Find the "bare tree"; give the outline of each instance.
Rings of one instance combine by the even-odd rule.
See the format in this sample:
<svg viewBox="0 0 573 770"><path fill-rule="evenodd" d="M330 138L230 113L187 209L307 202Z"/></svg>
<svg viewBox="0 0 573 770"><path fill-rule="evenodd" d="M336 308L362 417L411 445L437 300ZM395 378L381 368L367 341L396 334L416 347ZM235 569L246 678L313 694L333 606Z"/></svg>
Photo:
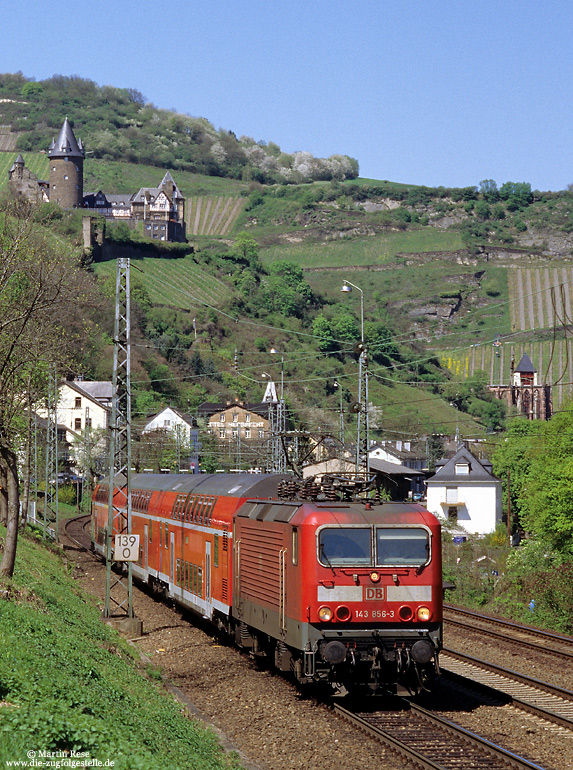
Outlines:
<svg viewBox="0 0 573 770"><path fill-rule="evenodd" d="M5 473L6 524L7 530L0 570L0 575L9 576L13 574L16 553L19 511L19 485L17 451L26 434L25 412L27 403L41 391L50 364L66 365L86 330L81 308L94 301L93 280L79 265L80 256L50 233L43 232L30 217L19 218L16 211L7 207L0 214L0 463Z"/></svg>

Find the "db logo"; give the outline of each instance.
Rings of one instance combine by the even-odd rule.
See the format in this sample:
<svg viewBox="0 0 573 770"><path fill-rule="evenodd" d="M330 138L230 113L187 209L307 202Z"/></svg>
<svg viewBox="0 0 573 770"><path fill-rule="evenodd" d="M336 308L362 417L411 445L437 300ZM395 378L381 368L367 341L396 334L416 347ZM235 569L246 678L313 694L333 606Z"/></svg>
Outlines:
<svg viewBox="0 0 573 770"><path fill-rule="evenodd" d="M381 587L367 587L366 592L365 599L367 600L384 601L384 589Z"/></svg>

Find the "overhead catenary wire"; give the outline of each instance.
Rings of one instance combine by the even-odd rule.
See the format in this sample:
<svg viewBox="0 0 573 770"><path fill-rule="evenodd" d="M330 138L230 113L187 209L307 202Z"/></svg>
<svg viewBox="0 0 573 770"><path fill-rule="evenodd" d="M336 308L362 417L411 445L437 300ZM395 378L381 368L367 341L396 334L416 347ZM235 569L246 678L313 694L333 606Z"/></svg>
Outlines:
<svg viewBox="0 0 573 770"><path fill-rule="evenodd" d="M276 326L258 321L233 316L223 310L198 299L189 293L190 299L222 315L234 323L241 323L279 332L284 335L294 335L324 341L332 341L342 346L342 350L334 351L318 351L289 359L288 363L294 363L307 359L340 355L351 351L347 341ZM387 376L388 367L380 365L370 367L370 374L382 382L407 385L413 384L419 387L441 388L453 385L451 381L442 382L417 380L410 382ZM355 373L342 373L333 371L331 375L321 375L313 377L287 380L286 383L291 385L322 381L330 377L342 379L354 377ZM396 362L392 367L394 371L429 362L438 354L434 353L401 363ZM164 382L176 380L196 380L212 378L212 373L203 373L199 374L186 374L153 380L158 382ZM269 364L261 363L242 368L236 371L238 375L252 382L259 381L246 375L247 371L255 372ZM411 341L411 332L392 336L392 341ZM507 300L488 306L489 310L516 302L518 300ZM441 337L440 341L458 336L467 332L457 330ZM520 331L503 335L502 339L507 341L524 333ZM467 349L469 345L465 344L449 352L455 353ZM159 346L159 350L174 349L189 350L178 346L167 348ZM482 307L468 313L466 317L480 312ZM410 402L395 402L400 404L419 403L420 399ZM167 287L176 288L168 282L159 279ZM157 345L141 345L145 347L158 349ZM544 290L532 292L527 296L534 296ZM486 345L492 342L487 340L480 344ZM149 380L140 380L141 385ZM557 381L561 382L562 377Z"/></svg>

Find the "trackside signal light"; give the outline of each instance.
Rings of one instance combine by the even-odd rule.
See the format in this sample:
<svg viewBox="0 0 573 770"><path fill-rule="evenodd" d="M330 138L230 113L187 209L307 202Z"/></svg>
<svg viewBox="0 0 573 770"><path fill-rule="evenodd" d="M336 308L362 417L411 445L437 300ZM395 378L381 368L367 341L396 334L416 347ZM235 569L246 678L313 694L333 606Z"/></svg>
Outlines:
<svg viewBox="0 0 573 770"><path fill-rule="evenodd" d="M318 616L320 620L324 622L328 622L332 620L333 614L332 609L327 606L321 606L318 611Z"/></svg>
<svg viewBox="0 0 573 770"><path fill-rule="evenodd" d="M418 608L417 613L418 619L423 622L429 621L431 617L431 610L427 607L423 606Z"/></svg>

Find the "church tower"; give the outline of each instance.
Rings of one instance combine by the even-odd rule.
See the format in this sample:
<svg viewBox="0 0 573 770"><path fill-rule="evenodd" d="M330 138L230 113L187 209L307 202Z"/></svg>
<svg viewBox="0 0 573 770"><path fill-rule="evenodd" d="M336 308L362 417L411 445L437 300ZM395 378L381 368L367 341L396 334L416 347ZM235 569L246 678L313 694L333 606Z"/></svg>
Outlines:
<svg viewBox="0 0 573 770"><path fill-rule="evenodd" d="M72 129L67 117L66 117L57 139L53 140L48 151L49 164L49 199L65 209L83 206L83 164L85 153L81 140L76 140Z"/></svg>

